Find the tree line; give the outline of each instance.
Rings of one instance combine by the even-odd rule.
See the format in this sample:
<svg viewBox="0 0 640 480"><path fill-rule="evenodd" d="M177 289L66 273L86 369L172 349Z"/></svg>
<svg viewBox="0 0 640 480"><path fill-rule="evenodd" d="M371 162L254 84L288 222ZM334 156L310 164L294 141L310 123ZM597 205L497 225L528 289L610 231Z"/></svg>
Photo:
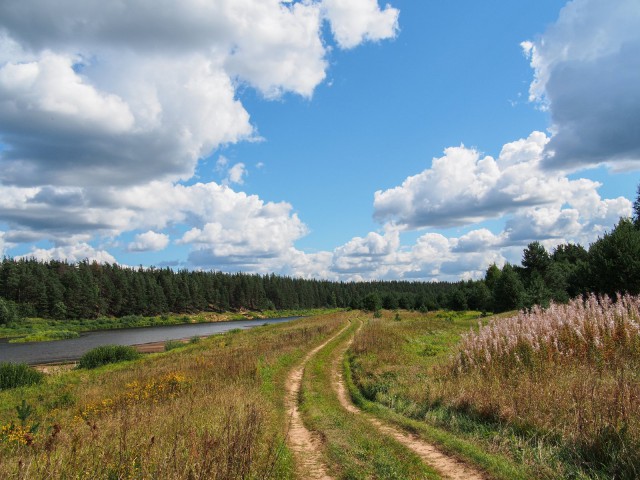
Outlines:
<svg viewBox="0 0 640 480"><path fill-rule="evenodd" d="M622 218L611 232L606 233L587 249L580 245L568 243L559 245L550 253L538 242L531 242L524 251L521 265L489 266L484 280L453 282L418 282L396 281L346 282L293 278L286 276L194 271L151 268L132 268L86 261L75 263L4 258L0 266L0 325L25 317L88 319L107 316L178 314L208 311L287 309L302 309L332 307L374 310L380 309L413 309L426 311L438 309L491 311L499 312L530 307L535 304L546 306L550 301L565 302L577 296L592 293L614 296L621 291L640 295L640 184L632 218Z"/></svg>
<svg viewBox="0 0 640 480"><path fill-rule="evenodd" d="M336 282L271 275L193 271L150 268L132 268L86 261L75 263L53 260L44 262L33 259L20 259L4 258L0 266L0 323L7 323L20 317L36 317L58 319L89 319L103 316L120 317L128 315L142 315L149 316L171 313L177 314L215 311L308 309L325 307L362 308L366 298L372 294L381 299L387 308L426 309L451 308L455 302L455 291L462 287L467 288L483 282L459 283L440 282L436 283L387 281L357 282Z"/></svg>
<svg viewBox="0 0 640 480"><path fill-rule="evenodd" d="M633 207L633 218L621 218L612 231L606 233L586 249L580 245L568 243L559 245L550 253L538 242L531 242L524 251L520 266L507 264L501 269L494 264L486 271L485 284L491 293L491 301L489 310L499 312L529 307L536 304L547 306L550 301L565 302L572 298L590 293L605 294L614 298L620 293L640 294L640 184Z"/></svg>

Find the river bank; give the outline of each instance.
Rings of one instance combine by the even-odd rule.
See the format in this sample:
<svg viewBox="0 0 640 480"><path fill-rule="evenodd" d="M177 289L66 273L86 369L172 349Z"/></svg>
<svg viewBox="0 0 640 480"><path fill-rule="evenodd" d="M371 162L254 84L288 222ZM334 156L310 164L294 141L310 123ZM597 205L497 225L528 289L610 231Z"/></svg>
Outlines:
<svg viewBox="0 0 640 480"><path fill-rule="evenodd" d="M44 342L22 343L10 343L5 339L0 339L0 362L27 363L31 365L56 363L73 361L78 359L85 353L93 348L104 345L138 345L144 350L150 351L162 349L166 341L205 336L260 326L265 324L282 323L290 321L301 317L290 317L226 321L145 327L93 331L81 333L78 338Z"/></svg>
<svg viewBox="0 0 640 480"><path fill-rule="evenodd" d="M298 310L270 310L258 311L242 310L235 312L202 312L191 314L166 314L155 316L147 316L131 315L119 318L111 317L101 317L93 319L65 319L61 320L36 318L25 318L11 324L0 326L0 339L7 338L10 343L17 343L50 341L77 338L79 333L106 330L206 323L214 323L231 321L256 320L278 318L311 316L323 313L333 313L337 309L302 309Z"/></svg>

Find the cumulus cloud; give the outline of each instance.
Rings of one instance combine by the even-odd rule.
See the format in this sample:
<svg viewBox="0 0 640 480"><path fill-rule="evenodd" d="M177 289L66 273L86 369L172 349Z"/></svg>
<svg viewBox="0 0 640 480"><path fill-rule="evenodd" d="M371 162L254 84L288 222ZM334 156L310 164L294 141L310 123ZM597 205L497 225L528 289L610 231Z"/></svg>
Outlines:
<svg viewBox="0 0 640 480"><path fill-rule="evenodd" d="M90 0L66 0L55 5L42 0L0 3L0 142L6 146L0 155L0 182L25 186L43 185L88 186L141 184L155 180L176 181L191 178L198 160L222 145L252 139L256 134L248 113L236 96L237 85L249 84L271 99L289 92L309 97L326 75L327 62L321 27L324 18L339 25L339 43L346 37L350 48L365 40L387 38L378 16L389 16L393 9L379 10L376 1L356 2L366 4L366 25L350 20L357 12L323 16L323 5L318 1L288 3L277 0L234 0L167 2L160 5L138 0L123 4ZM336 10L331 1L327 11Z"/></svg>
<svg viewBox="0 0 640 480"><path fill-rule="evenodd" d="M346 8L333 1L288 2L277 0L232 0L167 2L157 4L136 0L124 4L91 0L65 0L55 5L42 0L0 3L0 220L10 228L2 237L2 245L50 240L55 247L30 252L40 258L92 258L113 259L106 251L92 251L88 242L116 239L125 232L141 232L124 248L133 251L161 250L170 243L164 229L176 226L187 231L178 242L191 247L190 265L223 267L235 265L308 275L328 273L330 251L307 255L292 246L308 230L287 203L266 202L255 196L233 191L228 185L242 185L248 172L245 163L230 164L222 155L215 166L223 175L221 184L203 183L187 186L177 183L193 177L197 162L223 145L258 138L247 111L237 96L238 89L253 87L270 100L289 92L308 98L326 75L331 44L324 36L324 22L329 22L339 48L351 48L361 43L395 36L398 11L388 6L381 10L375 0L358 1Z"/></svg>
<svg viewBox="0 0 640 480"><path fill-rule="evenodd" d="M15 258L19 259L24 258L34 258L41 261L64 260L71 262L77 262L87 260L91 262L106 263L116 263L115 259L111 254L104 250L98 250L86 243L79 243L71 246L57 247L49 249L34 248L27 254Z"/></svg>
<svg viewBox="0 0 640 480"><path fill-rule="evenodd" d="M616 169L640 167L640 137L636 129L640 121L640 12L637 0L623 0L612 2L605 0L573 0L563 8L557 21L538 40L523 42L523 48L530 57L535 76L530 88L530 99L539 102L551 112L553 136L546 149L548 156L544 163L546 167L561 168L576 168L605 162Z"/></svg>
<svg viewBox="0 0 640 480"><path fill-rule="evenodd" d="M223 184L228 185L232 184L236 184L240 185L244 184L244 178L248 173L244 163L237 163L227 170L227 177L223 180Z"/></svg>
<svg viewBox="0 0 640 480"><path fill-rule="evenodd" d="M398 22L399 10L388 5L384 9L380 9L376 0L323 0L322 5L325 16L329 19L333 33L339 45L343 48L349 49L354 47L366 40L376 41L395 37L398 29Z"/></svg>
<svg viewBox="0 0 640 480"><path fill-rule="evenodd" d="M400 186L384 191L377 191L374 196L374 217L380 221L392 221L405 228L442 227L467 224L498 216L513 208L547 203L554 200L561 191L559 187L567 187L568 179L558 177L554 178L542 172L539 167L542 152L548 139L542 132L534 132L527 138L505 145L499 157L484 156L477 150L462 146L447 148L443 157L433 159L431 167L416 175L408 177Z"/></svg>
<svg viewBox="0 0 640 480"><path fill-rule="evenodd" d="M382 235L375 232L371 232L364 238L356 237L334 251L331 268L335 272L341 274L359 274L376 272L380 270L383 265L393 264L395 261L395 254L400 244L399 233L397 230L391 230Z"/></svg>
<svg viewBox="0 0 640 480"><path fill-rule="evenodd" d="M403 246L400 241L398 230L391 229L382 234L372 232L364 237L356 237L333 251L328 268L330 278L341 280L397 279L429 281L436 280L445 280L456 281L462 278L480 278L492 263L504 264L505 259L496 246L503 241L487 240L492 234L485 230L473 231L461 238L449 238L439 233L431 232L421 235L413 245ZM475 250L458 249L459 244L475 242Z"/></svg>
<svg viewBox="0 0 640 480"><path fill-rule="evenodd" d="M168 235L149 230L147 232L136 235L133 242L128 245L128 250L133 252L156 251L164 250L168 245L170 240Z"/></svg>
<svg viewBox="0 0 640 480"><path fill-rule="evenodd" d="M586 179L571 180L560 172L550 172L542 167L544 152L548 139L542 132L534 132L528 138L505 144L497 158L482 155L479 151L462 146L447 148L444 156L433 160L431 167L416 175L408 177L400 186L384 191L377 191L374 196L374 216L379 222L390 221L405 229L416 229L428 227L445 227L465 225L499 217L505 214L543 206L559 208L563 205L570 204L579 209L582 216L587 218L593 215L599 215L608 208L606 203L601 203L597 190L599 183ZM629 201L621 197L616 200L616 212L625 211Z"/></svg>
<svg viewBox="0 0 640 480"><path fill-rule="evenodd" d="M160 231L178 225L190 228L191 233L181 241L203 248L209 243L216 244L237 241L246 255L261 254L274 247L260 246L264 241L272 245L282 240L287 246L306 233L306 227L292 211L291 204L266 202L254 195L249 195L212 182L186 186L163 182L153 182L146 185L131 187L74 188L56 187L5 188L0 198L0 217L6 221L10 229L7 233L15 241L29 241L50 240L60 246L89 241L93 238L115 238L123 233L135 230L153 231L134 241L132 248L141 250L144 245L153 244L156 248L163 242ZM205 237L217 225L225 236L219 239ZM198 236L193 229L202 231Z"/></svg>

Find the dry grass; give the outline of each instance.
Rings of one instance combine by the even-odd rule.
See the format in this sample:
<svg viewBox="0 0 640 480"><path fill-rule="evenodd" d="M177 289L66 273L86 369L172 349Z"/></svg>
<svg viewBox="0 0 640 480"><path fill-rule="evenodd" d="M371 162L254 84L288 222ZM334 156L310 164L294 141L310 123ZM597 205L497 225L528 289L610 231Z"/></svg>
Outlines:
<svg viewBox="0 0 640 480"><path fill-rule="evenodd" d="M278 390L289 365L311 346L335 330L341 321L335 316L296 322L214 337L183 349L151 357L125 365L111 366L89 372L73 371L50 376L42 386L0 393L0 426L15 425L12 436L0 434L0 478L133 478L137 479L160 478L217 479L252 478L292 478L292 465L284 444L285 427L282 407L271 392ZM24 398L34 410L22 424L17 418L14 407Z"/></svg>
<svg viewBox="0 0 640 480"><path fill-rule="evenodd" d="M483 416L509 422L525 429L547 432L565 446L565 454L586 470L622 478L638 478L640 470L640 297L622 296L616 304L606 297L598 298L592 296L585 302L576 299L567 305L553 305L547 310L538 309L494 322L465 337L454 362L449 366L439 394L458 408L471 408Z"/></svg>

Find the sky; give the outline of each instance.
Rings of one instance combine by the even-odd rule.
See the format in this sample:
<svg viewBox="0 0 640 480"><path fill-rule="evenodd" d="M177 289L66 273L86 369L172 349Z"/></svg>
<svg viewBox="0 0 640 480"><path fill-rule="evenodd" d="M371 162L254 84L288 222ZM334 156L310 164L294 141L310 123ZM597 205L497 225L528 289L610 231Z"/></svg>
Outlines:
<svg viewBox="0 0 640 480"><path fill-rule="evenodd" d="M537 240L550 249L566 241L587 246L615 226L621 217L630 216L640 177L640 5L637 0L496 0L490 3L467 0L390 0L389 4L368 0L180 0L109 2L94 0L6 0L0 3L0 255L176 268L267 273L336 280L398 279L432 281L482 278L489 264L520 263L523 248Z"/></svg>

